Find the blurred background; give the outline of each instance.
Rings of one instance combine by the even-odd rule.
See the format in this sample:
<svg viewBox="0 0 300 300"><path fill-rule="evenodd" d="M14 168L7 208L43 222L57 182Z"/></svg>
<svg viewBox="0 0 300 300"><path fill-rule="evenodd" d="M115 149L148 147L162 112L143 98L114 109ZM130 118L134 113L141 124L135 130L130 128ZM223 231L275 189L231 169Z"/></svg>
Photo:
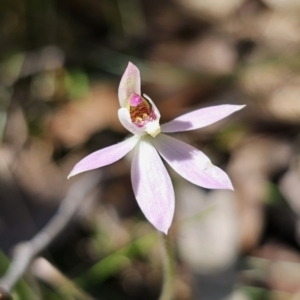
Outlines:
<svg viewBox="0 0 300 300"><path fill-rule="evenodd" d="M121 141L128 134L117 118L117 87L129 60L141 68L142 90L156 102L164 123L183 113L203 107L222 104L247 104L243 110L209 127L174 136L199 148L229 174L236 191L209 191L192 185L170 170L176 192L176 215L170 232L177 263L175 299L232 300L273 299L280 300L300 300L300 0L295 0L130 0L2 0L0 6L0 274L4 274L15 245L34 236L54 215L70 187L84 175L66 179L74 164L91 152ZM122 160L104 168L101 182L89 195L68 227L26 274L14 293L15 299L132 299L157 299L160 292L162 276L160 249L154 228L147 222L137 206L131 187L129 159Z"/></svg>

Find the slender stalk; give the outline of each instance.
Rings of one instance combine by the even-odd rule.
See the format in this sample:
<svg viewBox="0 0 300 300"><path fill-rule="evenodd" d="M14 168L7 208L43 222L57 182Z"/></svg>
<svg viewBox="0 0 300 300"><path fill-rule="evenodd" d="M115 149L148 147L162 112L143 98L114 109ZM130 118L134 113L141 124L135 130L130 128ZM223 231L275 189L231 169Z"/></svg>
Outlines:
<svg viewBox="0 0 300 300"><path fill-rule="evenodd" d="M175 268L175 263L174 256L171 245L170 241L169 236L162 234L164 233L159 233L161 242L162 253L163 273L164 271L163 278L163 283L161 295L160 294L159 300L169 300L173 299L174 290Z"/></svg>

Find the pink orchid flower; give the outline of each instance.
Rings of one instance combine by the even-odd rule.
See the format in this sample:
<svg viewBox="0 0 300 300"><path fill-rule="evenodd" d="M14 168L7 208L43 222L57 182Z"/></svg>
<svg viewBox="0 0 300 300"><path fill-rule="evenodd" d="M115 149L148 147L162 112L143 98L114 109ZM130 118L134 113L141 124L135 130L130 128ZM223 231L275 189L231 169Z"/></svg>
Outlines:
<svg viewBox="0 0 300 300"><path fill-rule="evenodd" d="M131 171L132 185L137 202L147 219L160 231L167 233L173 219L175 204L174 191L170 177L162 161L160 156L178 173L187 180L202 187L212 189L233 189L230 179L225 172L212 164L210 160L204 153L189 145L165 134L196 129L212 124L241 109L245 105L222 105L199 109L181 116L160 126L160 115L159 111L151 99L145 95L141 96L141 85L139 69L133 64L129 62L119 85L118 95L121 108L117 111L119 119L123 126L134 135L119 143L97 151L89 155L76 164L68 177L108 165L122 158L134 148Z"/></svg>

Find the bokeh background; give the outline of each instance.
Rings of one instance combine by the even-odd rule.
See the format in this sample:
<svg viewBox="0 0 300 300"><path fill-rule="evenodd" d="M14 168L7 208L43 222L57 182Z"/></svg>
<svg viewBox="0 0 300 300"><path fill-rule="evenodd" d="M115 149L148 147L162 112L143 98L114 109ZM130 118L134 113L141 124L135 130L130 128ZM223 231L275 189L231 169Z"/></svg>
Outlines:
<svg viewBox="0 0 300 300"><path fill-rule="evenodd" d="M209 191L192 185L170 170L176 193L176 215L170 232L177 263L175 299L231 300L274 299L279 300L300 299L300 43L300 0L130 0L2 0L0 4L0 246L0 272L5 273L14 245L32 238L54 215L69 189L83 175L67 180L67 175L78 160L91 152L120 141L128 134L118 121L117 114L118 105L117 94L118 82L129 60L140 68L142 76L142 90L153 99L161 112L162 123L193 109L220 104L247 104L243 110L209 127L175 136L205 152L215 164L223 168L231 177L236 191ZM129 158L102 169L102 180L85 201L68 227L26 274L14 293L15 299L58 299L157 299L160 292L162 276L160 248L155 230L145 219L137 206L131 187Z"/></svg>

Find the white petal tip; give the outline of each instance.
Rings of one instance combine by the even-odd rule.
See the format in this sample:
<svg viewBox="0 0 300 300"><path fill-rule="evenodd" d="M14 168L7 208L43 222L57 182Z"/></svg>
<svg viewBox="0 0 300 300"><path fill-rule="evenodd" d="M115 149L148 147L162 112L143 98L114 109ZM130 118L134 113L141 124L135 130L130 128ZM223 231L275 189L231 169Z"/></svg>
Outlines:
<svg viewBox="0 0 300 300"><path fill-rule="evenodd" d="M212 188L214 189L219 189L226 190L230 190L234 191L234 188L231 182L231 181L227 182L224 182L220 184L219 184L215 187Z"/></svg>
<svg viewBox="0 0 300 300"><path fill-rule="evenodd" d="M226 188L229 190L234 191L234 187L232 185L229 187Z"/></svg>
<svg viewBox="0 0 300 300"><path fill-rule="evenodd" d="M161 224L161 223L157 226L153 224L156 229L162 233L166 235L168 235L169 230L172 224L172 220L171 222L167 221L169 222L166 222L166 224Z"/></svg>
<svg viewBox="0 0 300 300"><path fill-rule="evenodd" d="M243 109L243 108L247 106L245 105L237 105L237 107L236 111Z"/></svg>
<svg viewBox="0 0 300 300"><path fill-rule="evenodd" d="M230 190L234 191L234 188L230 180L229 182L228 182L221 187L221 189Z"/></svg>
<svg viewBox="0 0 300 300"><path fill-rule="evenodd" d="M67 179L69 179L74 176L76 175L76 173L72 171L71 171L69 175L68 174Z"/></svg>
<svg viewBox="0 0 300 300"><path fill-rule="evenodd" d="M168 231L169 229L166 230L161 232L164 233L166 235L168 235Z"/></svg>
<svg viewBox="0 0 300 300"><path fill-rule="evenodd" d="M154 226L157 230L158 231L166 235L168 235L169 227L166 229L159 228L155 226Z"/></svg>
<svg viewBox="0 0 300 300"><path fill-rule="evenodd" d="M77 169L76 171L76 165L72 170L67 177L67 179L71 179L70 178L83 172L84 172L86 171L81 171Z"/></svg>
<svg viewBox="0 0 300 300"><path fill-rule="evenodd" d="M130 72L133 71L138 71L139 73L139 70L136 65L129 61L127 67L127 69L126 70Z"/></svg>
<svg viewBox="0 0 300 300"><path fill-rule="evenodd" d="M232 183L230 179L229 180L229 176L228 179L228 180L224 185L224 189L230 190L234 191L234 188ZM228 176L227 174L225 173L227 176Z"/></svg>

